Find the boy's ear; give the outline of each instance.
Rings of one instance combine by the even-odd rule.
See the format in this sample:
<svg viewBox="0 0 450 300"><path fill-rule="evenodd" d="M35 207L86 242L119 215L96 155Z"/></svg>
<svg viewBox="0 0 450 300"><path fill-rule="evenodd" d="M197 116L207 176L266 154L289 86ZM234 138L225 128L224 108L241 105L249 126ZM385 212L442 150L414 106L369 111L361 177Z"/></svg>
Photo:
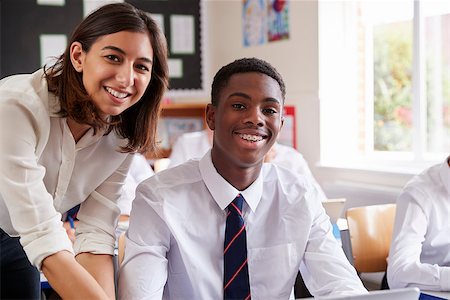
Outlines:
<svg viewBox="0 0 450 300"><path fill-rule="evenodd" d="M206 121L208 126L211 130L215 130L215 116L216 108L214 105L210 104L208 104L206 108Z"/></svg>
<svg viewBox="0 0 450 300"><path fill-rule="evenodd" d="M70 47L70 59L72 64L74 68L77 72L81 72L83 71L84 51L83 51L81 43L77 42L73 42Z"/></svg>

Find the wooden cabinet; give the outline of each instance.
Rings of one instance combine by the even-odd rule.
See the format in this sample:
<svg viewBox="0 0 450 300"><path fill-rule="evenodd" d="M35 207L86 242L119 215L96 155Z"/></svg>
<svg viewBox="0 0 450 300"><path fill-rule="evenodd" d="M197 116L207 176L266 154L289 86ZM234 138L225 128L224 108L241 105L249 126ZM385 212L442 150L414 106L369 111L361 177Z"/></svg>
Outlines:
<svg viewBox="0 0 450 300"><path fill-rule="evenodd" d="M186 132L198 131L203 130L206 126L205 115L207 103L172 103L168 104L163 104L160 119L158 125L158 134L157 138L159 142L160 148L156 155L152 155L150 154L146 155L147 159L154 159L165 158L169 156L171 151L171 148L176 139L182 134Z"/></svg>

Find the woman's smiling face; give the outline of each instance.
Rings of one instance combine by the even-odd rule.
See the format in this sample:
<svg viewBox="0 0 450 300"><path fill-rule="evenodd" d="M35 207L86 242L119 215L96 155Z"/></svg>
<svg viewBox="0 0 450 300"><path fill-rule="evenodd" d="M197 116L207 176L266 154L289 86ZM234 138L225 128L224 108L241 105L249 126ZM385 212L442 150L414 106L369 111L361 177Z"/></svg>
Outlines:
<svg viewBox="0 0 450 300"><path fill-rule="evenodd" d="M140 100L151 80L153 55L153 51L148 33L121 31L116 33L103 36L94 42L88 52L84 51L80 43L74 42L71 46L71 60L74 67L77 71L82 73L83 84L87 92L95 105L100 111L103 117L119 114Z"/></svg>

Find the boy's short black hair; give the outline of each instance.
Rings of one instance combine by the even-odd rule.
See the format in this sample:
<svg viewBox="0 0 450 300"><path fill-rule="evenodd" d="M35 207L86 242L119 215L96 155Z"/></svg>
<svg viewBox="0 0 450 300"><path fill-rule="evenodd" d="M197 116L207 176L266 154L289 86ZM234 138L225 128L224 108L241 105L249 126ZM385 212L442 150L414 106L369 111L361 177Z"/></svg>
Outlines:
<svg viewBox="0 0 450 300"><path fill-rule="evenodd" d="M254 72L266 74L278 82L282 95L284 101L286 91L284 82L281 76L275 68L267 62L263 60L256 58L243 58L234 61L224 66L218 71L214 77L212 85L211 96L211 101L212 105L217 106L219 100L219 96L223 88L227 85L228 81L232 75L239 73L245 73Z"/></svg>

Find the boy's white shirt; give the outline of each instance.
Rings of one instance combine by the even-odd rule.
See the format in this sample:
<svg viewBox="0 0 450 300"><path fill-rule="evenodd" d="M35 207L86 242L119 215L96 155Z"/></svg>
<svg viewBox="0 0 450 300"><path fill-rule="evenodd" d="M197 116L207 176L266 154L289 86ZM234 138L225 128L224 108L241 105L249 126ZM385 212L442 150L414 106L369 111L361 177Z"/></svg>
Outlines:
<svg viewBox="0 0 450 300"><path fill-rule="evenodd" d="M119 299L223 299L223 248L227 206L240 192L246 200L243 210L247 231L248 262L251 293L253 299L286 299L290 297L297 273L300 268L307 286L314 295L335 295L356 294L366 292L354 269L350 264L332 233L332 226L322 206L313 183L307 177L295 175L286 169L265 163L258 179L244 191L238 191L218 174L212 163L210 151L200 160L193 160L172 169L162 171L139 185L131 214L129 230L127 234L125 257L119 275Z"/></svg>

